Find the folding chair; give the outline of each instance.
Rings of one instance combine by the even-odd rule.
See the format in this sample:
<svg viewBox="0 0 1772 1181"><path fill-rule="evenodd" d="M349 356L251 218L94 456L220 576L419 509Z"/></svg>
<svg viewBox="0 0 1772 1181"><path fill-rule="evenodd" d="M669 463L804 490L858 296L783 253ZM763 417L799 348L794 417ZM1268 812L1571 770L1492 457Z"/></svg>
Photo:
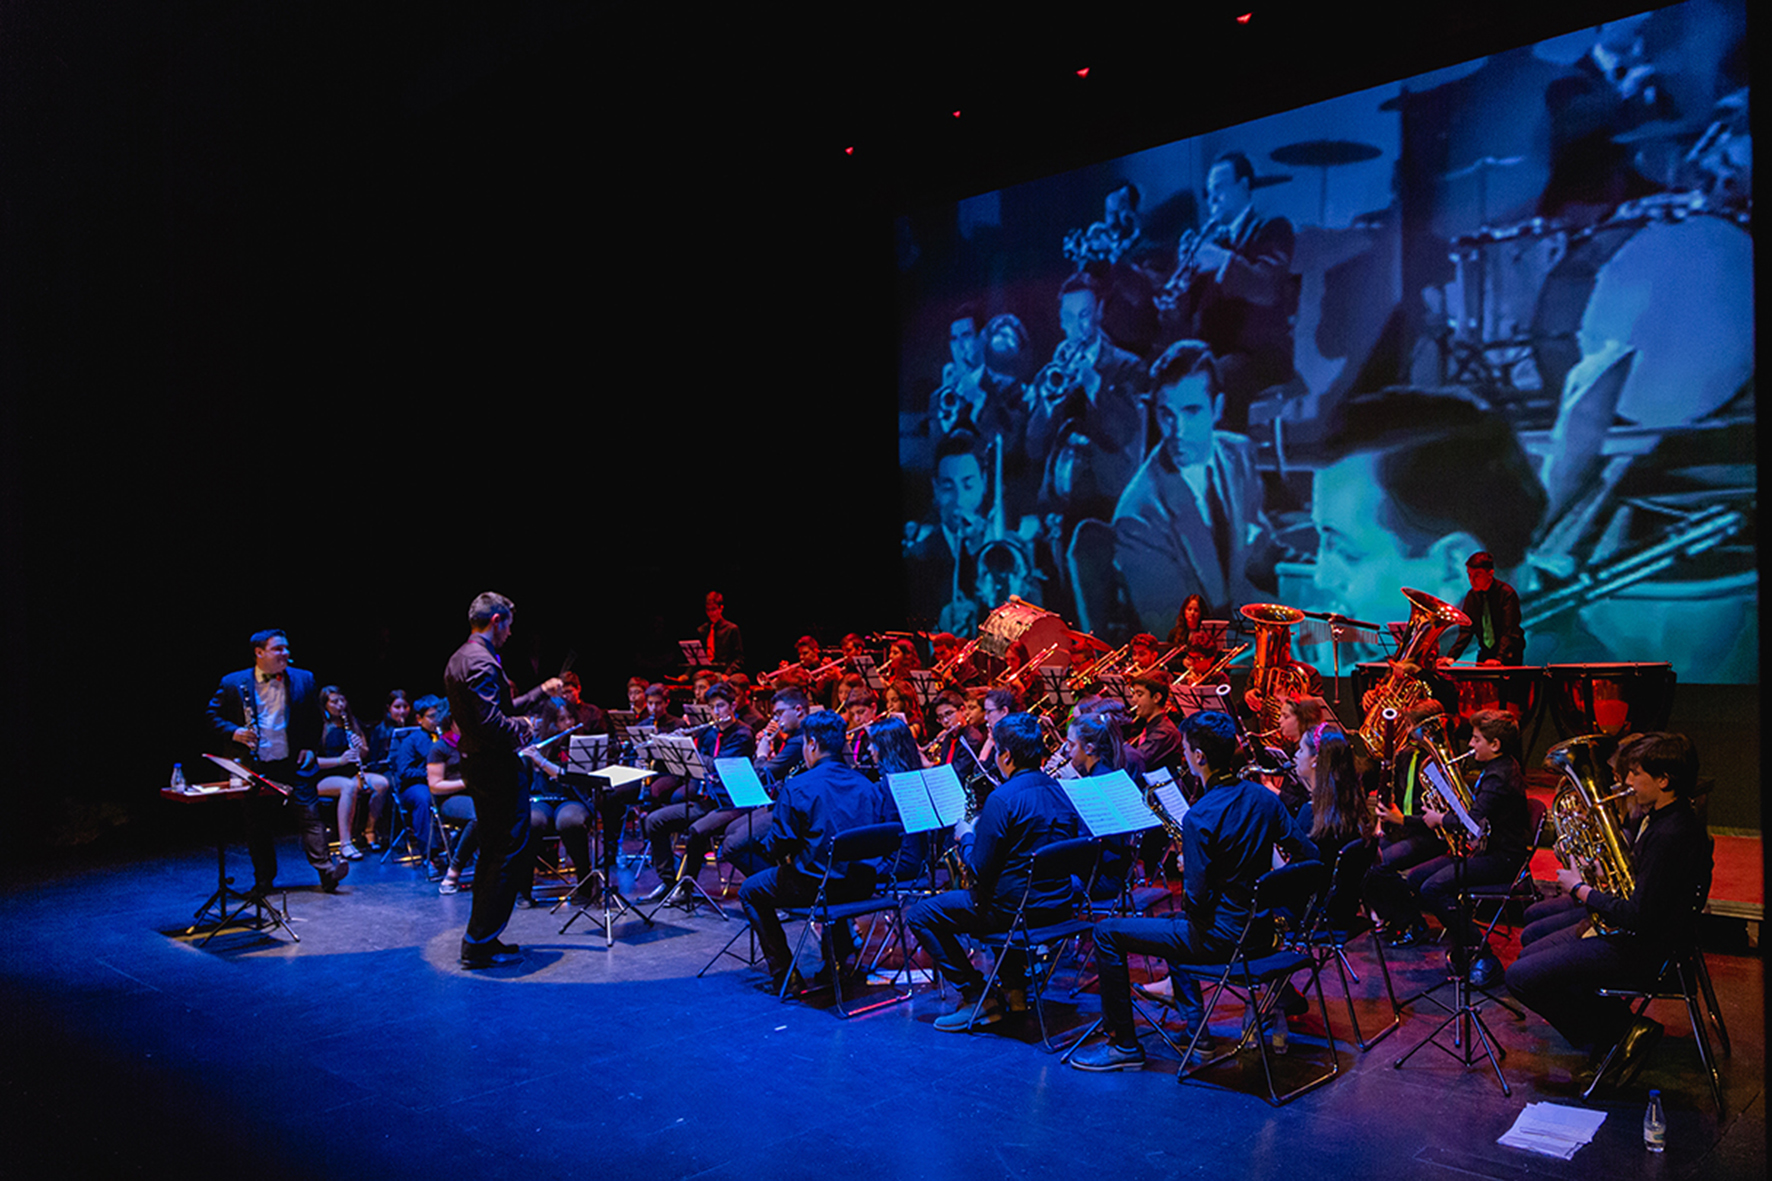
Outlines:
<svg viewBox="0 0 1772 1181"><path fill-rule="evenodd" d="M1100 851L1100 842L1091 838L1075 838L1050 844L1034 851L1029 878L1009 927L1003 932L973 936L978 944L993 951L993 966L970 1016L968 1028L977 1023L984 1001L999 977L1003 956L1012 950L1023 954L1028 962L1028 978L1043 1047L1049 1051L1059 1049L1051 1042L1044 1016L1044 989L1063 957L1054 953L1043 972L1037 961L1037 949L1043 946L1055 947L1093 930L1093 919L1079 916L1036 928L1028 924L1028 902L1035 883L1076 878L1085 883L1084 898Z"/></svg>
<svg viewBox="0 0 1772 1181"><path fill-rule="evenodd" d="M1361 838L1346 844L1337 855L1327 898L1320 910L1317 923L1306 935L1306 941L1317 955L1319 968L1332 960L1337 967L1346 1000L1354 1041L1361 1052L1366 1052L1400 1026L1402 1009L1396 997L1376 925L1361 907L1361 886L1377 855L1377 845ZM1393 1012L1393 1021L1369 1041L1363 1039L1351 994L1350 981L1358 982L1359 978L1346 954L1347 945L1362 935L1370 935Z"/></svg>
<svg viewBox="0 0 1772 1181"><path fill-rule="evenodd" d="M1495 912L1483 930L1481 939L1486 943L1506 913L1510 903L1519 903L1522 909L1542 900L1543 896L1532 875L1532 855L1539 847L1547 820L1548 808L1541 800L1528 797L1528 825L1531 836L1527 849L1527 859L1513 880L1505 885L1482 886L1467 888L1466 892L1474 907L1491 902L1496 904Z"/></svg>
<svg viewBox="0 0 1772 1181"><path fill-rule="evenodd" d="M848 830L830 838L824 859L825 871L820 879L816 896L810 907L782 909L783 919L804 921L792 958L796 963L814 924L820 925L827 933L821 948L835 991L837 1013L844 1018L910 999L912 992L909 964L910 955L904 932L901 897L892 889L889 878L882 879L886 890L861 900L833 902L829 896L832 868L837 865L879 860L895 855L903 837L903 828L897 821ZM843 971L829 933L834 924L845 923L857 917L890 912L896 920L905 986L902 992L893 987L890 997L854 1011L845 1007L843 992ZM793 974L789 971L783 981L779 999L785 1002ZM858 964L862 962L864 947L855 949Z"/></svg>
<svg viewBox="0 0 1772 1181"><path fill-rule="evenodd" d="M1603 997L1622 997L1638 1001L1632 1017L1641 1018L1652 1000L1678 1000L1684 1003L1702 1063L1720 1116L1723 1106L1719 1075L1707 1026L1714 1025L1725 1055L1731 1054L1731 1046L1701 948L1696 935L1699 917L1707 904L1710 885L1708 876L1696 892L1692 918L1690 942L1667 957L1658 970L1652 984L1642 989L1600 989L1597 994ZM1614 1044L1603 1059L1583 1097L1590 1098L1606 1074L1620 1046ZM1700 994L1705 1005L1702 1012L1699 1003Z"/></svg>
<svg viewBox="0 0 1772 1181"><path fill-rule="evenodd" d="M1274 946L1266 936L1270 929L1267 916L1279 910L1298 916L1299 930L1310 930L1331 872L1318 861L1306 861L1271 870L1257 881L1253 908L1229 960L1219 964L1175 964L1174 972L1201 980L1216 981L1204 1008L1209 1020L1200 1022L1188 1044L1177 1082L1184 1084L1201 1070L1237 1056L1253 1038L1260 1052L1270 1104L1279 1106L1339 1074L1336 1044L1321 985L1318 959L1303 942ZM1266 1021L1282 995L1279 985L1304 968L1310 968L1328 1041L1328 1068L1282 1096L1275 1086L1266 1033ZM1242 997L1255 1015L1232 1048L1193 1064L1212 1013L1225 990Z"/></svg>

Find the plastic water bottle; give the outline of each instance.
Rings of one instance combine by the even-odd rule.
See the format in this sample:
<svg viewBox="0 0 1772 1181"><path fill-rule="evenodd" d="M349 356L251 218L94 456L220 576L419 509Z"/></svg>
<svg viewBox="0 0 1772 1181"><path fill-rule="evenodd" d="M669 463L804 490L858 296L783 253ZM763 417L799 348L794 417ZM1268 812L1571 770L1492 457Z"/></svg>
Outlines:
<svg viewBox="0 0 1772 1181"><path fill-rule="evenodd" d="M187 786L181 763L175 763L171 776L170 783L171 790L183 791Z"/></svg>
<svg viewBox="0 0 1772 1181"><path fill-rule="evenodd" d="M1666 1121L1660 1091L1651 1089L1643 1123L1643 1131L1645 1147L1649 1152L1660 1153L1664 1151L1666 1135Z"/></svg>

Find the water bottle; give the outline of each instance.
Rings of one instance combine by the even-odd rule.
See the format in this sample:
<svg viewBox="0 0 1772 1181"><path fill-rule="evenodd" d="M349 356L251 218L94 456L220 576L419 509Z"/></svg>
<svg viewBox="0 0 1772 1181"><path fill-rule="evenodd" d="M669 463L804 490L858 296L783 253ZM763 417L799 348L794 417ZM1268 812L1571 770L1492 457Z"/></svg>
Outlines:
<svg viewBox="0 0 1772 1181"><path fill-rule="evenodd" d="M171 790L183 791L187 786L181 763L175 763L171 776L170 783Z"/></svg>
<svg viewBox="0 0 1772 1181"><path fill-rule="evenodd" d="M1276 1014L1273 1022L1271 1038L1271 1050L1276 1055L1285 1055L1288 1051L1288 1029L1287 1020L1284 1014Z"/></svg>
<svg viewBox="0 0 1772 1181"><path fill-rule="evenodd" d="M1666 1134L1666 1121L1660 1091L1652 1089L1649 1093L1649 1097L1643 1122L1643 1131L1645 1147L1650 1152L1659 1153L1664 1151Z"/></svg>

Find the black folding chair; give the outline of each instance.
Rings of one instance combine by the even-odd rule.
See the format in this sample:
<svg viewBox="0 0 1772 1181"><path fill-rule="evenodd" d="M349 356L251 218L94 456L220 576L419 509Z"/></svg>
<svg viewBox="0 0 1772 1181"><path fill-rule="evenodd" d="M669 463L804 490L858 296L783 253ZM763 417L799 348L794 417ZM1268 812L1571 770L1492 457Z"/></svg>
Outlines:
<svg viewBox="0 0 1772 1181"><path fill-rule="evenodd" d="M1361 886L1377 855L1377 843L1358 838L1346 844L1337 855L1328 894L1314 927L1307 933L1306 940L1317 956L1319 969L1332 960L1337 967L1346 1000L1354 1042L1363 1054L1400 1026L1402 1009L1395 995L1377 926L1361 907ZM1350 979L1358 983L1358 976L1346 954L1348 944L1363 935L1370 935L1393 1013L1393 1021L1369 1041L1363 1038L1351 994Z"/></svg>
<svg viewBox="0 0 1772 1181"><path fill-rule="evenodd" d="M1228 961L1218 964L1176 964L1173 971L1202 981L1214 979L1214 986L1204 1008L1208 1019L1197 1024L1184 1055L1177 1082L1184 1084L1202 1070L1237 1056L1253 1039L1260 1051L1270 1105L1279 1106L1339 1074L1337 1048L1320 981L1319 960L1305 941L1291 937L1277 947L1272 939L1269 914L1282 913L1295 916L1298 931L1310 931L1330 879L1330 871L1318 861L1304 861L1270 871L1257 881L1253 910ZM1328 1068L1283 1095L1276 1090L1266 1033L1267 1020L1283 994L1280 985L1302 969L1310 969L1328 1042ZM1232 1048L1193 1064L1211 1015L1224 991L1242 997L1254 1016Z"/></svg>
<svg viewBox="0 0 1772 1181"><path fill-rule="evenodd" d="M1725 1056L1731 1053L1731 1046L1697 935L1699 917L1707 904L1710 882L1707 874L1696 893L1692 917L1690 942L1665 958L1651 984L1643 988L1600 989L1597 994L1603 997L1622 997L1637 1001L1633 1016L1640 1019L1653 1000L1678 1000L1684 1003L1698 1049L1719 1114L1723 1108L1720 1080L1708 1027L1714 1025ZM1608 1071L1620 1048L1615 1044L1604 1057L1583 1097L1590 1098ZM1699 1001L1701 994L1704 1004L1702 1010Z"/></svg>
<svg viewBox="0 0 1772 1181"><path fill-rule="evenodd" d="M781 912L785 920L801 919L804 923L792 957L796 963L814 924L822 926L826 933L821 950L835 990L837 1012L844 1018L910 999L912 992L909 964L910 954L903 921L901 897L892 887L890 875L883 875L874 895L855 901L831 901L830 896L831 872L833 867L895 856L904 835L901 823L893 822L856 828L833 836L828 843L824 859L825 869L812 905L801 908L784 908ZM902 992L894 987L889 997L853 1011L845 1007L843 993L843 973L830 932L833 926L859 917L890 912L899 938L900 968L893 979L902 974L906 984ZM779 999L786 1001L793 972L785 975ZM855 951L858 964L864 962L865 943Z"/></svg>
<svg viewBox="0 0 1772 1181"><path fill-rule="evenodd" d="M1075 838L1052 843L1036 850L1032 858L1030 876L1009 927L1004 932L976 935L976 942L993 951L993 965L971 1015L968 1028L977 1023L984 1002L999 976L1004 955L1012 951L1021 953L1027 961L1028 980L1043 1045L1049 1051L1056 1050L1050 1039L1043 1013L1044 988L1056 970L1062 957L1054 950L1043 972L1037 960L1040 947L1056 948L1093 930L1093 919L1075 916L1057 923L1034 927L1028 923L1028 900L1036 883L1075 879L1087 884L1092 880L1101 845L1093 838Z"/></svg>
<svg viewBox="0 0 1772 1181"><path fill-rule="evenodd" d="M1489 903L1495 904L1496 910L1482 931L1482 941L1486 943L1507 912L1510 904L1518 904L1522 910L1544 899L1532 874L1532 857L1538 848L1543 835L1548 813L1547 806L1540 800L1528 797L1528 826L1531 834L1525 862L1512 880L1504 885L1478 886L1467 888L1466 892L1474 907Z"/></svg>

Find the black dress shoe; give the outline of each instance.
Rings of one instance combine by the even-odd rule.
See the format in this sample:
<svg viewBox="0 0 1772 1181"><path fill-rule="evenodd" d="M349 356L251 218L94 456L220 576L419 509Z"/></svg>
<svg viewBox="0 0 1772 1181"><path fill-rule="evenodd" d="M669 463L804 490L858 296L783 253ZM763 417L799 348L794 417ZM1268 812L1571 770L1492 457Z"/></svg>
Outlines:
<svg viewBox="0 0 1772 1181"><path fill-rule="evenodd" d="M514 906L519 909L535 909L539 905L532 895L525 893L515 895Z"/></svg>
<svg viewBox="0 0 1772 1181"><path fill-rule="evenodd" d="M341 860L333 863L329 868L320 871L320 882L322 890L327 893L336 893L339 884L348 874L350 867L349 862Z"/></svg>
<svg viewBox="0 0 1772 1181"><path fill-rule="evenodd" d="M1280 1002L1281 1009L1284 1016L1288 1018L1302 1017L1308 1013L1310 1008L1308 1000L1299 990L1288 981L1285 986Z"/></svg>
<svg viewBox="0 0 1772 1181"><path fill-rule="evenodd" d="M518 945L495 942L487 948L463 949L460 962L463 967L469 969L480 969L517 963L521 961L522 956Z"/></svg>

